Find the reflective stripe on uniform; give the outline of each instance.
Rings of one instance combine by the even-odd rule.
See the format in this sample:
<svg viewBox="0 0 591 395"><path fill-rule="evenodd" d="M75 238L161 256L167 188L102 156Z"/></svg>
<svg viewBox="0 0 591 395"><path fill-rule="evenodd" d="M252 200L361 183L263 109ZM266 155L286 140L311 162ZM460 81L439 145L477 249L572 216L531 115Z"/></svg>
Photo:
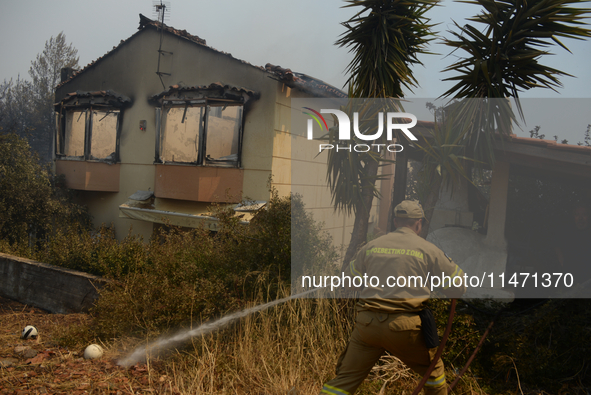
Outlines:
<svg viewBox="0 0 591 395"><path fill-rule="evenodd" d="M350 395L350 393L344 390L325 384L321 392L322 393L337 395Z"/></svg>
<svg viewBox="0 0 591 395"><path fill-rule="evenodd" d="M428 380L425 384L425 386L432 387L438 387L444 384L446 379L445 374L445 373L438 377L433 380Z"/></svg>
<svg viewBox="0 0 591 395"><path fill-rule="evenodd" d="M446 290L450 287L453 282L454 277L458 277L462 278L464 274L463 270L457 265L456 266L455 270L451 276L451 280L449 285L448 286L444 286L443 289ZM445 282L444 283L445 285Z"/></svg>
<svg viewBox="0 0 591 395"><path fill-rule="evenodd" d="M350 270L352 275L356 277L358 276L361 277L362 275L356 268L354 264L355 260L352 260L350 263Z"/></svg>
<svg viewBox="0 0 591 395"><path fill-rule="evenodd" d="M458 267L459 271L457 275L457 277L463 277L465 273L464 273L462 269Z"/></svg>

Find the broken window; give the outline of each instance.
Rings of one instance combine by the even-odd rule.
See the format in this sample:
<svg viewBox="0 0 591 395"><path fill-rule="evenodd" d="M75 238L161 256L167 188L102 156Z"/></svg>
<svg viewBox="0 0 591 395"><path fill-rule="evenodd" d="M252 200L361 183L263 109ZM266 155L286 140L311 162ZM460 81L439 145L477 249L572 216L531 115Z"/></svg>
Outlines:
<svg viewBox="0 0 591 395"><path fill-rule="evenodd" d="M111 91L84 92L80 91L68 95L60 102L56 104L56 154L58 158L105 161L112 163L117 162L119 157L119 137L122 119L121 108L130 103L130 99Z"/></svg>
<svg viewBox="0 0 591 395"><path fill-rule="evenodd" d="M92 113L90 148L90 158L100 160L115 160L117 141L117 130L120 112L117 110L101 111L93 110Z"/></svg>
<svg viewBox="0 0 591 395"><path fill-rule="evenodd" d="M120 114L120 110L108 109L99 109L89 108L87 109L74 109L65 111L65 116L63 133L58 138L58 146L57 154L62 157L95 160L116 161L117 143L117 134ZM63 143L59 142L63 139Z"/></svg>
<svg viewBox="0 0 591 395"><path fill-rule="evenodd" d="M189 107L188 105L184 107L171 107L165 108L163 120L165 133L163 134L162 149L162 158L163 162L172 162L193 163L198 161L198 152L202 115L204 111L204 107Z"/></svg>
<svg viewBox="0 0 591 395"><path fill-rule="evenodd" d="M165 102L162 109L161 132L159 144L159 158L162 163L170 162L203 165L212 165L237 167L239 162L241 139L243 105L217 104L208 105L203 101L195 101L181 102L175 101L173 102Z"/></svg>
<svg viewBox="0 0 591 395"><path fill-rule="evenodd" d="M228 163L237 162L238 158L239 136L242 114L242 106L223 107L219 106L217 107L210 107L210 111L208 116L206 136L207 134L205 154L206 163Z"/></svg>
<svg viewBox="0 0 591 395"><path fill-rule="evenodd" d="M86 110L82 111L69 111L66 115L66 127L64 139L65 141L65 145L63 154L66 156L75 157L83 157L84 155L86 119Z"/></svg>
<svg viewBox="0 0 591 395"><path fill-rule="evenodd" d="M155 163L178 163L208 166L240 167L244 119L252 100L256 100L261 96L256 91L217 82L209 85L187 87L176 85L154 96L149 100L156 105L156 119L157 127Z"/></svg>

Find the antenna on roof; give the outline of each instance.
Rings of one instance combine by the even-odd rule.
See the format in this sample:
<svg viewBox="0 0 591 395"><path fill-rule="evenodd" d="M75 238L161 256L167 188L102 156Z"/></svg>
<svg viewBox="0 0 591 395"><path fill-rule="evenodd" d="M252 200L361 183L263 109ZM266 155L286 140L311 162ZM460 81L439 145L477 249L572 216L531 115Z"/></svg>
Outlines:
<svg viewBox="0 0 591 395"><path fill-rule="evenodd" d="M169 20L169 14L171 10L170 2L166 2L161 0L154 0L153 3L154 10L153 13L154 17L162 24L164 24L164 22Z"/></svg>
<svg viewBox="0 0 591 395"><path fill-rule="evenodd" d="M154 13L160 23L160 43L158 51L158 65L156 73L158 75L164 90L166 89L162 77L163 75L170 76L170 73L160 72L160 61L162 56L168 55L172 55L172 52L162 50L163 37L164 27L164 21L169 18L170 6L170 2L165 2L161 0L154 0L153 3L154 9Z"/></svg>

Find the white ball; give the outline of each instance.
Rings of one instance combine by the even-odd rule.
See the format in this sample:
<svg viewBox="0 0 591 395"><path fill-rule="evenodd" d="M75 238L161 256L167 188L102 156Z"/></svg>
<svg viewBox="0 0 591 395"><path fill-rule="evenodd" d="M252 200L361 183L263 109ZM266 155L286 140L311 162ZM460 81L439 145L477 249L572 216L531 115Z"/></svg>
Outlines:
<svg viewBox="0 0 591 395"><path fill-rule="evenodd" d="M102 347L96 344L92 344L88 346L87 346L84 352L84 358L87 359L97 359L103 356L103 351Z"/></svg>
<svg viewBox="0 0 591 395"><path fill-rule="evenodd" d="M23 330L21 336L22 339L33 339L37 338L38 334L38 333L37 329L33 326L31 325L27 325Z"/></svg>

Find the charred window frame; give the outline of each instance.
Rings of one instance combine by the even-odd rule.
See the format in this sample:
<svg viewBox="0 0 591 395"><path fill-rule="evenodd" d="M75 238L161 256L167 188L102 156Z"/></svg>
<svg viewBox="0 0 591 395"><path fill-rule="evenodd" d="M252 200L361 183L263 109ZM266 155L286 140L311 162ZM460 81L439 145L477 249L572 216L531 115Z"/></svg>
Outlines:
<svg viewBox="0 0 591 395"><path fill-rule="evenodd" d="M118 109L109 109L90 107L89 108L65 109L59 116L60 131L56 145L57 149L56 156L61 159L90 160L105 161L114 163L119 162L119 143L122 119L122 112Z"/></svg>
<svg viewBox="0 0 591 395"><path fill-rule="evenodd" d="M245 114L247 113L250 99L258 96L254 91L217 84L204 87L181 88L175 87L151 98L156 104L156 144L155 163L166 164L180 164L200 166L241 167L244 123Z"/></svg>
<svg viewBox="0 0 591 395"><path fill-rule="evenodd" d="M124 105L130 102L129 98L107 91L99 92L77 92L69 96L56 105L56 158L61 159L89 161L100 161L110 163L116 163L120 161L120 139Z"/></svg>
<svg viewBox="0 0 591 395"><path fill-rule="evenodd" d="M239 103L219 103L208 101L188 101L184 102L172 101L164 101L162 107L156 111L160 126L159 130L157 163L171 163L234 167L240 167L241 158L243 131L243 106Z"/></svg>

